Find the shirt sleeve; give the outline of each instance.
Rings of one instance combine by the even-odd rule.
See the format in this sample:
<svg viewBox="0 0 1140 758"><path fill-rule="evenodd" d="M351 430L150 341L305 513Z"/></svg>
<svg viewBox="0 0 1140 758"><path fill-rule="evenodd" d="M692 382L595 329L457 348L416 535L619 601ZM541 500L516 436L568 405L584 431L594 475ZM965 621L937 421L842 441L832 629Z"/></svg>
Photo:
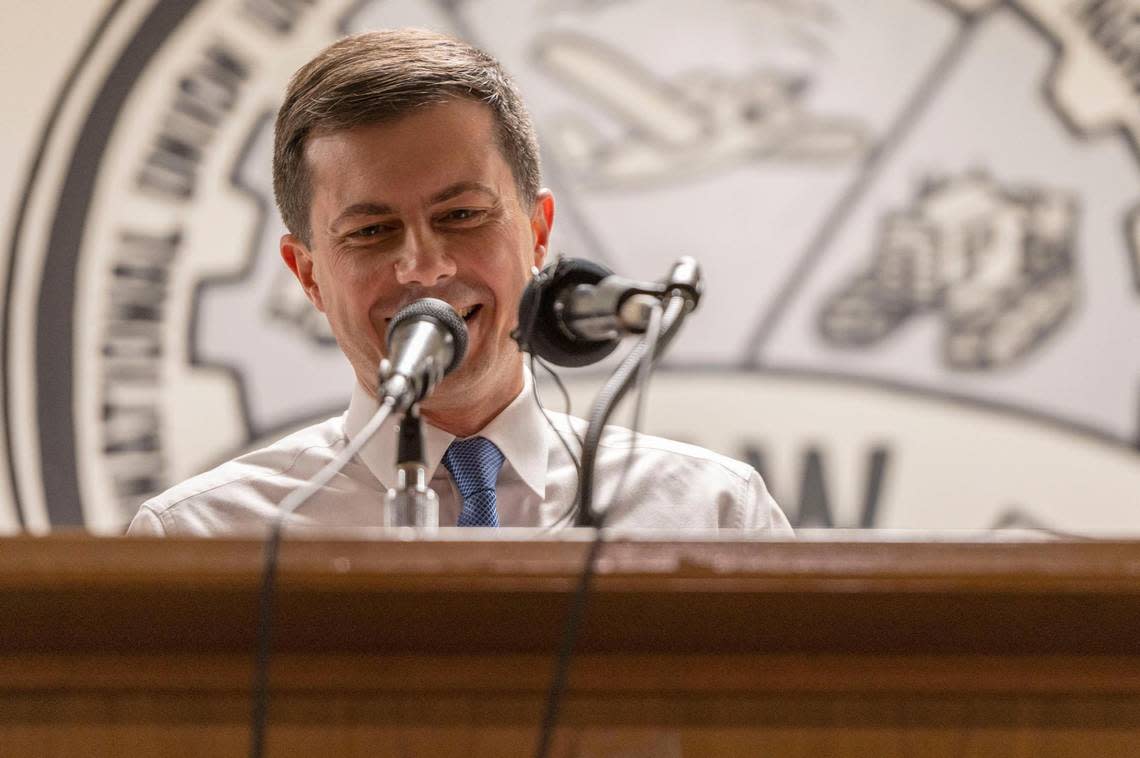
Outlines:
<svg viewBox="0 0 1140 758"><path fill-rule="evenodd" d="M788 520L768 490L763 480L757 471L752 470L747 487L746 522L745 527L764 530L770 532L773 536L794 537L794 533Z"/></svg>
<svg viewBox="0 0 1140 758"><path fill-rule="evenodd" d="M166 529L158 515L144 504L132 520L126 532L127 536L155 536L159 537L166 536Z"/></svg>

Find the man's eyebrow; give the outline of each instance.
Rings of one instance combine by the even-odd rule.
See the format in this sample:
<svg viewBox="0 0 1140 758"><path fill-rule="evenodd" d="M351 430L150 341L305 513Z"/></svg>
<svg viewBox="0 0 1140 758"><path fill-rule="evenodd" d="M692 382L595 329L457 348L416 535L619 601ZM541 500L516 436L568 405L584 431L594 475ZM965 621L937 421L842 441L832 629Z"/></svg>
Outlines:
<svg viewBox="0 0 1140 758"><path fill-rule="evenodd" d="M498 197L497 192L490 186L477 181L464 181L451 185L430 198L430 204L434 204L446 201L466 192L471 191L481 192L488 195L497 201Z"/></svg>
<svg viewBox="0 0 1140 758"><path fill-rule="evenodd" d="M374 216L391 214L393 210L391 206L380 204L365 202L351 205L344 209L333 221L330 225L330 229L335 229L348 219L358 216Z"/></svg>

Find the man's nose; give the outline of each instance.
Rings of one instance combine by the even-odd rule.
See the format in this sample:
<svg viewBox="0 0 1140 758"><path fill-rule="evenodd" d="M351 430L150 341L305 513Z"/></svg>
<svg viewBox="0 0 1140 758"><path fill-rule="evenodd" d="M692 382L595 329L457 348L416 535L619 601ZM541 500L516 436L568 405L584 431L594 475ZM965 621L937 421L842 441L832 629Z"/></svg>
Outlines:
<svg viewBox="0 0 1140 758"><path fill-rule="evenodd" d="M430 235L408 234L395 267L397 281L402 285L432 286L455 274L457 269L455 262L445 249L441 241Z"/></svg>

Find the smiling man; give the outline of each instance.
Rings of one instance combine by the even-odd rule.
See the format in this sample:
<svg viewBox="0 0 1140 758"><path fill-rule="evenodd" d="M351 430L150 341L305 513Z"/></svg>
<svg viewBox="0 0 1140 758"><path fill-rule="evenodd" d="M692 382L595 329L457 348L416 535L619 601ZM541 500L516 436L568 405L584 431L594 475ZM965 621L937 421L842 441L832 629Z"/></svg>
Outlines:
<svg viewBox="0 0 1140 758"><path fill-rule="evenodd" d="M520 354L509 335L517 323L518 302L534 268L543 265L553 214L553 200L548 190L519 194L513 174L496 145L495 125L490 108L467 98L425 104L399 119L310 135L305 154L312 184L308 239L291 233L282 240L282 254L314 305L324 313L362 388L374 396L387 322L403 305L429 295L449 302L465 318L469 332L469 355L459 367L422 406L426 420L461 436L473 435L507 406L523 388Z"/></svg>
<svg viewBox="0 0 1140 758"><path fill-rule="evenodd" d="M469 332L468 355L423 404L425 459L440 500L440 525L549 526L563 523L577 490L577 463L562 442L585 423L550 411L550 422L536 404L518 347L511 337L520 298L534 270L545 262L555 206L551 192L540 188L538 149L530 119L513 84L495 60L462 42L426 31L402 30L359 34L331 45L295 74L275 123L274 192L288 232L280 241L281 256L314 306L324 314L357 379L347 412L191 479L144 504L129 528L132 534L218 535L265 528L287 493L308 481L354 437L377 409L377 373L388 322L404 305L426 296L448 301L465 319ZM747 528L791 532L756 471L743 463L688 445L642 435L632 444L628 430L610 429L603 438L597 461L598 503L609 503L608 525L651 528ZM379 526L385 491L395 480L395 423L382 428L340 475L289 518L294 526Z"/></svg>

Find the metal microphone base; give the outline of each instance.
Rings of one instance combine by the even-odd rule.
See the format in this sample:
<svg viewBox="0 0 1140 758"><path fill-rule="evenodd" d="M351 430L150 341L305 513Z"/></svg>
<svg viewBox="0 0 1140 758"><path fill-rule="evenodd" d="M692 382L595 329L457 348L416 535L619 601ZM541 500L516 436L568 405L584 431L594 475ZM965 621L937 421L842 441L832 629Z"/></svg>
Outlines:
<svg viewBox="0 0 1140 758"><path fill-rule="evenodd" d="M433 531L438 528L439 518L439 505L438 496L427 484L426 468L418 462L399 465L396 472L397 480L395 486L389 489L385 498L383 523L385 527L413 527Z"/></svg>
<svg viewBox="0 0 1140 758"><path fill-rule="evenodd" d="M424 462L422 425L417 406L412 404L401 421L398 438L396 480L395 486L389 489L385 497L383 523L387 527L414 527L430 530L438 529L439 517L438 495L428 486L426 466Z"/></svg>

